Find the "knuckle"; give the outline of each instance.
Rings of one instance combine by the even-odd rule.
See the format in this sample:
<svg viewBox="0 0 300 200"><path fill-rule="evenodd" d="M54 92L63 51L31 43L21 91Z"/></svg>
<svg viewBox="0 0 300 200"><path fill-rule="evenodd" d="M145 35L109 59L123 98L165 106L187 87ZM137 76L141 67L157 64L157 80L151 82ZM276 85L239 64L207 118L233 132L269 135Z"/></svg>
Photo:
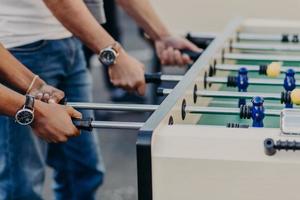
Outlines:
<svg viewBox="0 0 300 200"><path fill-rule="evenodd" d="M135 86L136 84L137 86L137 82L133 83L134 82L130 82L130 84L129 82L127 86L130 88L134 88Z"/></svg>
<svg viewBox="0 0 300 200"><path fill-rule="evenodd" d="M66 94L62 91L61 91L57 93L57 97L59 98L63 98L65 95Z"/></svg>

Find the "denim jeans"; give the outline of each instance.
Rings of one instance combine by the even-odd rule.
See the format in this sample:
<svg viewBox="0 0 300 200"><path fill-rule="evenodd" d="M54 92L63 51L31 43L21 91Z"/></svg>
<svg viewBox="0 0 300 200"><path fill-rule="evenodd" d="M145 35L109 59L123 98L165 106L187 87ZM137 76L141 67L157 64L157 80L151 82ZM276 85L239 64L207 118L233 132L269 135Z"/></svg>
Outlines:
<svg viewBox="0 0 300 200"><path fill-rule="evenodd" d="M24 127L15 123L14 119L2 116L0 118L0 199L14 199L31 200L42 199L42 192L45 175L45 168L47 164L54 169L54 187L55 199L62 200L86 200L93 199L97 188L102 184L103 178L103 168L96 134L84 132L78 137L69 139L67 143L53 144L49 144L42 140L36 137L29 127ZM85 61L80 42L74 38L69 38L60 40L50 40L40 41L20 47L10 49L11 53L33 72L37 74L49 84L61 89L65 92L68 101L79 102L88 102L92 100L91 91L92 90L90 73L87 70ZM93 117L92 111L82 111L83 117Z"/></svg>

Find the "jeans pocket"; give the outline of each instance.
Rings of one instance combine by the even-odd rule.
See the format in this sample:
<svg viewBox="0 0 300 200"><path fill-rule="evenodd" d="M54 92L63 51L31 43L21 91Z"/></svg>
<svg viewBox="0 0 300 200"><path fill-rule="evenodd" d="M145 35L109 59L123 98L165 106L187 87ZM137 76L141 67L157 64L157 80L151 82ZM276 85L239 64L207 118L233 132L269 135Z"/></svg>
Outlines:
<svg viewBox="0 0 300 200"><path fill-rule="evenodd" d="M17 53L32 53L37 51L41 49L45 46L47 45L47 40L41 40L36 42L35 42L21 46L16 47L9 49L11 51Z"/></svg>

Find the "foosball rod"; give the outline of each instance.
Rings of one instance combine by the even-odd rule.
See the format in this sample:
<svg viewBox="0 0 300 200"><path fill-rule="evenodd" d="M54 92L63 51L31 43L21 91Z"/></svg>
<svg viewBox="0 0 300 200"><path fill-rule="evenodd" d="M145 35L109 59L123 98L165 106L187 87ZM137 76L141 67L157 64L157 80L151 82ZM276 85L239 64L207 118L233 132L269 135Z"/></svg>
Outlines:
<svg viewBox="0 0 300 200"><path fill-rule="evenodd" d="M195 100L197 96L198 97L219 98L236 99L240 98L247 99L251 99L256 96L260 96L266 100L276 100L280 101L281 104L292 105L290 104L300 105L300 90L298 89L294 89L294 90L290 92L272 93L268 93L248 92L244 92L224 91L217 91L199 90L195 90L193 95ZM171 89L158 88L157 93L157 94L161 96L170 94L173 90ZM270 106L274 106L275 104L266 104L264 105Z"/></svg>
<svg viewBox="0 0 300 200"><path fill-rule="evenodd" d="M154 105L134 104L135 105L127 104L118 104L117 108L114 104L91 103L73 103L71 102L66 104L69 106L74 106L74 108L81 109L103 110L120 111L129 111L152 112L156 110L159 106L158 105ZM233 108L211 107L206 107L190 106L186 106L185 109L186 112L191 113L213 114L237 114L237 110L240 110L238 109ZM92 121L92 123L93 127L98 128L108 127L111 125L115 125L116 123L120 123L120 122L112 123L114 122L104 122L100 121L98 124L98 121ZM269 110L269 112L267 112L267 115L273 115L277 116L279 114L273 114L280 112L276 110ZM116 127L127 127L125 123L121 122L122 123L118 126ZM134 123L133 127L137 127L143 123ZM81 106L76 106L76 105L80 105ZM107 125L104 124L107 123ZM128 122L131 123L133 122Z"/></svg>
<svg viewBox="0 0 300 200"><path fill-rule="evenodd" d="M287 44L270 44L252 43L235 42L230 44L230 49L245 50L243 51L249 50L256 51L254 50L263 51L278 51L295 52L299 52L300 50L300 46L299 44L295 45Z"/></svg>
<svg viewBox="0 0 300 200"><path fill-rule="evenodd" d="M217 71L215 70L224 71L239 71L241 67L242 68L246 68L249 72L262 72L263 75L263 71L265 71L268 69L269 65L241 65L223 64L218 64L213 67L212 66L212 70ZM280 67L280 73L284 73L289 69L293 69L295 73L300 73L300 67L290 66L284 66Z"/></svg>
<svg viewBox="0 0 300 200"><path fill-rule="evenodd" d="M282 86L284 85L283 80L277 79L265 79L253 78L249 78L248 80L248 84L251 85L269 86ZM206 77L206 78L205 82L209 84L228 84L229 82L229 77ZM298 87L300 86L300 83L297 83L296 81L295 86Z"/></svg>
<svg viewBox="0 0 300 200"><path fill-rule="evenodd" d="M211 114L234 115L240 115L241 111L240 108L231 108L209 107L205 107L191 106L187 106L185 110L187 113L194 114ZM270 109L264 111L265 116L280 116L281 111L280 110L276 110Z"/></svg>
<svg viewBox="0 0 300 200"><path fill-rule="evenodd" d="M295 43L299 43L299 35L297 34L267 34L249 33L237 33L237 41L243 40L250 41L272 41L286 43L290 42Z"/></svg>
<svg viewBox="0 0 300 200"><path fill-rule="evenodd" d="M184 76L180 75L163 75L159 73L153 74L146 74L145 76L147 84L148 83L155 83L159 84L164 81L165 82L178 82L182 80ZM275 79L265 79L253 78L249 78L248 82L250 86L251 85L263 85L261 86L268 85L279 86L283 86L283 80ZM228 82L228 77L205 77L204 80L206 84L210 84L208 83L215 84L227 84ZM296 86L300 86L300 84L295 82Z"/></svg>
<svg viewBox="0 0 300 200"><path fill-rule="evenodd" d="M246 53L248 54L236 53L224 53L222 57L222 59L223 61L228 60L239 60L258 61L272 61L270 62L277 61L295 62L299 62L300 60L300 56L292 55L266 54L254 54Z"/></svg>
<svg viewBox="0 0 300 200"><path fill-rule="evenodd" d="M97 103L79 102L68 102L67 105L77 109L83 109L100 110L119 111L124 111L143 112L151 112L155 111L158 107L158 105L153 105L135 104L115 104Z"/></svg>
<svg viewBox="0 0 300 200"><path fill-rule="evenodd" d="M224 91L215 91L201 90L197 90L196 92L195 90L195 95L199 97L207 97L226 98L233 99L240 98L244 98L251 99L256 96L259 96L265 98L263 99L272 100L280 100L281 98L281 94L273 93L268 93L248 92L244 92ZM161 96L164 95L168 95L174 90L172 89L158 88L157 93L157 94Z"/></svg>
<svg viewBox="0 0 300 200"><path fill-rule="evenodd" d="M94 128L121 129L133 130L137 130L143 127L145 123L133 122L122 122L100 121L95 121L91 119L73 119L73 122L76 127L81 130L89 131L91 132ZM200 107L188 106L186 107L185 108L185 113L196 114L212 114L233 115L240 115L241 117L241 109L234 108L230 108L208 107ZM264 116L280 116L280 110L268 110L264 111Z"/></svg>
<svg viewBox="0 0 300 200"><path fill-rule="evenodd" d="M76 104L78 105L79 103L67 103L68 106L74 105L74 108L89 109L96 110L100 110L121 111L131 111L135 112L138 111L143 112L147 111L148 112L152 112L156 110L159 106L157 105L149 105L137 104L133 105L129 104L118 104L117 108L114 104L109 104L95 103L94 102L92 106L90 103L80 103L82 105L86 104L86 106L76 106ZM237 110L240 110L238 109L233 108L211 107L206 107L190 106L186 106L185 109L186 112L191 113L213 114L237 114ZM103 123L104 122L98 123L96 121L92 121L92 125L96 127L99 126L99 127L104 126ZM274 115L271 113L278 113L278 111L272 111L272 110L267 114ZM116 123L107 123L108 125L107 126L111 125L110 124L114 125ZM125 124L121 124L120 127L126 127ZM140 125L140 122L135 124Z"/></svg>
<svg viewBox="0 0 300 200"><path fill-rule="evenodd" d="M213 100L209 103L215 106L235 106L236 108L236 102L230 101L214 100ZM265 108L283 109L282 105L277 103L273 103L267 102L265 103L264 104ZM296 104L296 108L298 109L299 108Z"/></svg>

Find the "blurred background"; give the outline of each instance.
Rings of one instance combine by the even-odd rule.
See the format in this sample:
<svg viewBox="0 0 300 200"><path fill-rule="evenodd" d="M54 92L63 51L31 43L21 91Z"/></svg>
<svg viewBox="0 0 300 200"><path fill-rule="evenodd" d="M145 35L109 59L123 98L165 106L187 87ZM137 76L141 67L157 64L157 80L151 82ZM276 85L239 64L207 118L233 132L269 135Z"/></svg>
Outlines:
<svg viewBox="0 0 300 200"><path fill-rule="evenodd" d="M218 32L222 31L229 21L236 17L266 18L300 20L300 11L299 13L300 4L300 0L286 0L282 1L266 0L187 0L183 1L175 0L151 0L158 13L172 30L181 33L185 33L186 31L207 32Z"/></svg>
<svg viewBox="0 0 300 200"><path fill-rule="evenodd" d="M221 33L225 26L235 17L249 17L300 20L300 1L296 0L275 1L271 0L189 0L182 1L175 0L151 0L158 13L172 31L179 34L185 34L188 32ZM106 170L106 174L104 184L99 190L97 194L97 199L106 200L137 200L136 154L135 147L137 132L125 130L110 130L102 129L95 132L99 137L101 146L102 154ZM124 47L129 53L144 63L147 67L146 71L151 72L159 70L157 61L154 55L151 45L146 42L141 35L139 29L131 19L119 8L115 5L114 0L105 0L105 5L109 23L104 26ZM101 66L96 57L87 50L86 54L90 69L94 79L94 102L109 103L159 103L162 99L156 99L153 86L148 86L146 98L142 98L112 87L108 82L105 69ZM144 122L148 117L150 113L115 112L113 113L97 111L95 120ZM52 171L48 168L44 196L45 199L53 199L51 188L52 180L51 182ZM169 74L183 74L187 69L172 67L164 67L163 72Z"/></svg>

